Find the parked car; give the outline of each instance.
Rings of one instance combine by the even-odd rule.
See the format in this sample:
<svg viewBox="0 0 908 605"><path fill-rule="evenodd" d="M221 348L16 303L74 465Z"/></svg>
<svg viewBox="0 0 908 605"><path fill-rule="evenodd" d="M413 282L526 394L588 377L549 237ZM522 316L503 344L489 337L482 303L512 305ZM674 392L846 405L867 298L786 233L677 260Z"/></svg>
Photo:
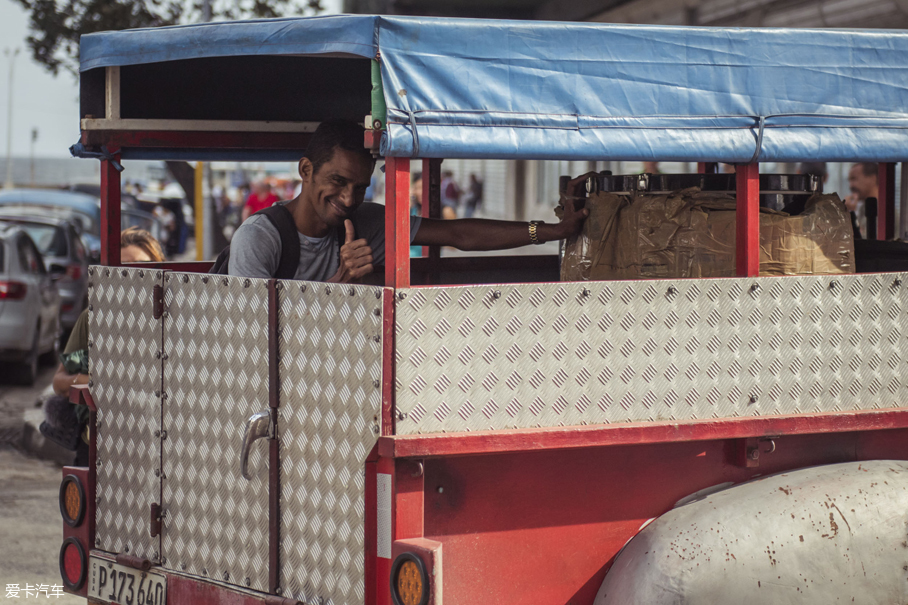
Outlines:
<svg viewBox="0 0 908 605"><path fill-rule="evenodd" d="M17 364L11 377L18 383L28 385L34 384L38 369L39 358L49 362L55 361L59 350L60 322L60 294L54 277L46 269L40 251L22 226L9 223L0 223L0 362L10 362Z"/></svg>
<svg viewBox="0 0 908 605"><path fill-rule="evenodd" d="M89 263L88 255L80 236L80 228L74 219L48 217L44 218L21 216L4 215L0 208L0 221L19 225L29 234L42 254L46 270L57 278L57 284L61 298L60 318L63 330L70 330L87 304L88 267Z"/></svg>
<svg viewBox="0 0 908 605"><path fill-rule="evenodd" d="M0 192L0 213L9 216L49 216L77 220L81 228L81 236L91 262L98 262L100 258L100 207L98 198L82 193L48 189L13 189Z"/></svg>
<svg viewBox="0 0 908 605"><path fill-rule="evenodd" d="M81 237L87 251L91 263L100 262L100 199L91 195L70 191L46 189L14 189L0 192L0 214L11 216L51 216L76 220L82 228ZM163 232L160 220L152 214L137 209L124 202L121 206L121 230L134 225L149 231L159 242Z"/></svg>

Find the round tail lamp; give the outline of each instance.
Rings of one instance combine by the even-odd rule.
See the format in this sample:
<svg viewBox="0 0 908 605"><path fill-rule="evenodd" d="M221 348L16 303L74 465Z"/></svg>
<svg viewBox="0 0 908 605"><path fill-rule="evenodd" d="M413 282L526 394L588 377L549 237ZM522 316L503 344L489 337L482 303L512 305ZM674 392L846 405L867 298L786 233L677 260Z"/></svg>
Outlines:
<svg viewBox="0 0 908 605"><path fill-rule="evenodd" d="M85 492L82 483L77 476L69 474L62 480L59 493L59 503L61 515L65 523L72 527L77 527L83 521L85 510Z"/></svg>
<svg viewBox="0 0 908 605"><path fill-rule="evenodd" d="M59 562L60 571L64 586L72 591L77 591L82 587L87 575L87 559L85 551L80 543L73 536L64 541L60 551Z"/></svg>
<svg viewBox="0 0 908 605"><path fill-rule="evenodd" d="M403 553L395 560L391 570L391 592L394 605L427 605L429 597L429 587L428 578L424 563L421 558L412 553Z"/></svg>

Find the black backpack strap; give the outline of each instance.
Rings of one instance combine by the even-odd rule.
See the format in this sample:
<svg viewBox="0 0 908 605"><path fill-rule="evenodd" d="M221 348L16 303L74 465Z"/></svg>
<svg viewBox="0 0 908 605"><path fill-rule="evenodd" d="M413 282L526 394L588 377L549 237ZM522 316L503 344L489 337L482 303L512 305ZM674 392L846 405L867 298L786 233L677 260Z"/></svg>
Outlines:
<svg viewBox="0 0 908 605"><path fill-rule="evenodd" d="M293 279L296 275L300 260L300 243L297 229L291 212L282 204L275 204L256 213L265 215L278 231L281 243L281 255L279 265L274 277L278 279Z"/></svg>

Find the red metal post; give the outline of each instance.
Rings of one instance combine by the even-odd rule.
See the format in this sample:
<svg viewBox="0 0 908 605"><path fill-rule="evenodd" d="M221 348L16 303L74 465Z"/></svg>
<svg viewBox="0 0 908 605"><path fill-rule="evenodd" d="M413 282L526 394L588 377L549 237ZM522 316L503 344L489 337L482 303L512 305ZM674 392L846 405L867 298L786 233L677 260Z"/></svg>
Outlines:
<svg viewBox="0 0 908 605"><path fill-rule="evenodd" d="M385 227L386 231L385 248L385 282L387 286L398 288L410 287L409 254L410 237L409 192L409 158L388 157L385 164L386 196Z"/></svg>
<svg viewBox="0 0 908 605"><path fill-rule="evenodd" d="M737 165L736 170L737 213L736 224L736 274L740 277L755 277L759 275L759 240L760 236L759 227L759 163L753 163L744 165Z"/></svg>
<svg viewBox="0 0 908 605"><path fill-rule="evenodd" d="M877 239L882 240L892 239L895 234L895 226L894 222L895 212L895 171L896 165L892 163L880 163L878 170L878 192Z"/></svg>
<svg viewBox="0 0 908 605"><path fill-rule="evenodd" d="M101 186L100 190L101 204L101 223L100 227L101 241L101 265L116 266L121 265L120 256L121 207L120 172L115 169L112 162L108 160L101 160ZM110 150L116 161L120 161L119 148Z"/></svg>
<svg viewBox="0 0 908 605"><path fill-rule="evenodd" d="M700 174L714 174L718 172L718 164L713 162L697 162L697 172Z"/></svg>

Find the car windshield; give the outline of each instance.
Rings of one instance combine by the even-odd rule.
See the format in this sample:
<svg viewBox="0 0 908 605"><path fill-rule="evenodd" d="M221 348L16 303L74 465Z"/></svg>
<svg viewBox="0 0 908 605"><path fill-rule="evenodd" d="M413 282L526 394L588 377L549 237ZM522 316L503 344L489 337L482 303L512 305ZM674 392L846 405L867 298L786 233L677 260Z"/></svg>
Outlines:
<svg viewBox="0 0 908 605"><path fill-rule="evenodd" d="M67 256L66 238L62 228L53 225L29 224L26 223L21 226L29 235L33 240L43 255L51 257L63 257Z"/></svg>

